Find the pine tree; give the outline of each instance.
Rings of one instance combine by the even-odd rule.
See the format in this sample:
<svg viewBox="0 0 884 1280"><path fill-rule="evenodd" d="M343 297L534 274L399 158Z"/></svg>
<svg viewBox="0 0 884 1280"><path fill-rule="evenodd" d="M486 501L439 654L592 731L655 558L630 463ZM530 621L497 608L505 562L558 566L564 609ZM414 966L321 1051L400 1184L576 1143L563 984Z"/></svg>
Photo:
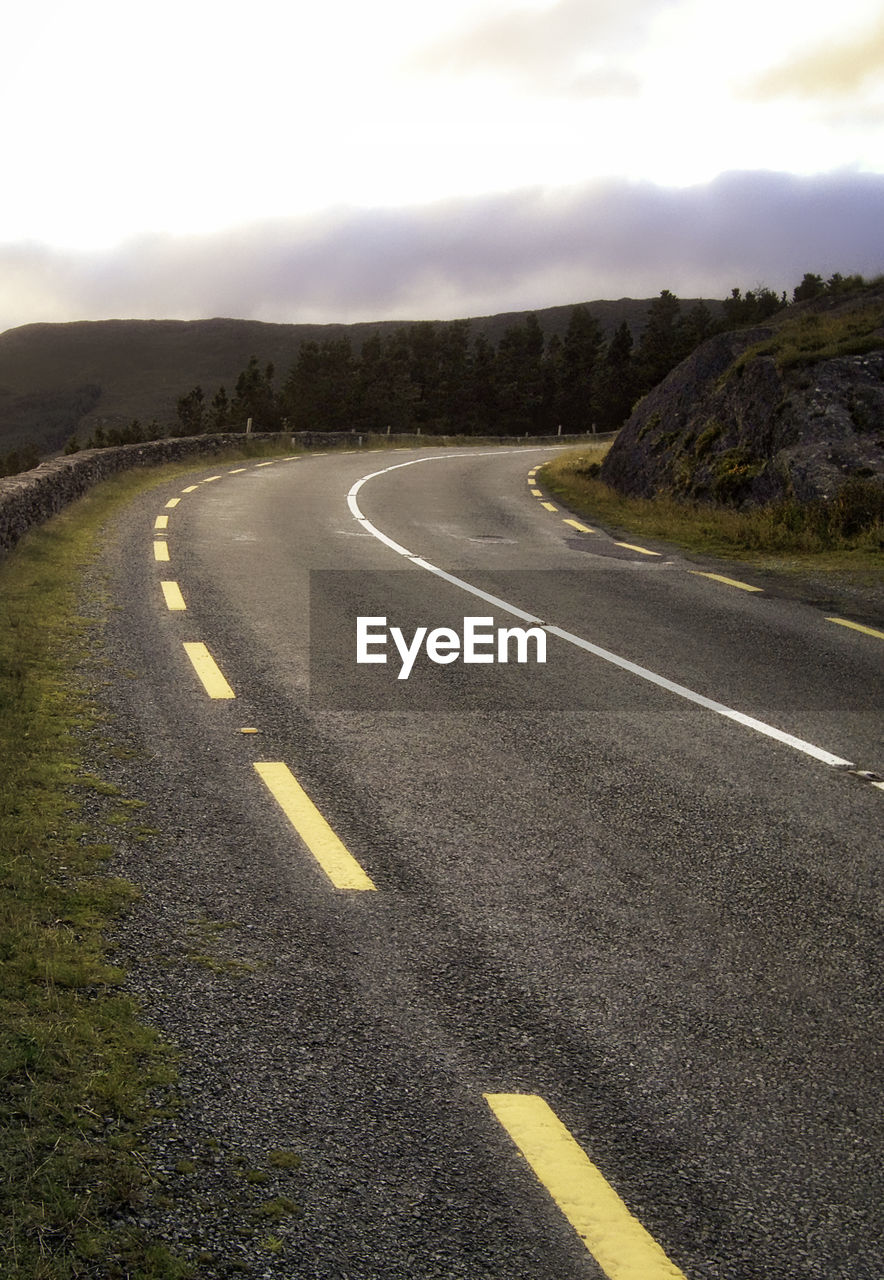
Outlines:
<svg viewBox="0 0 884 1280"><path fill-rule="evenodd" d="M356 372L351 345L348 338L306 342L300 348L297 359L285 382L281 398L280 408L292 429L310 431L342 431L351 429L353 425Z"/></svg>
<svg viewBox="0 0 884 1280"><path fill-rule="evenodd" d="M559 416L565 431L571 433L589 431L595 418L593 401L595 392L594 384L598 362L603 345L603 336L600 324L590 313L586 307L581 305L573 308L563 343L559 411Z"/></svg>
<svg viewBox="0 0 884 1280"><path fill-rule="evenodd" d="M196 386L188 393L177 400L177 415L182 435L189 436L200 434L204 429L204 394L201 386Z"/></svg>
<svg viewBox="0 0 884 1280"><path fill-rule="evenodd" d="M536 433L540 426L543 397L543 367L544 337L535 313L530 313L522 324L508 328L501 339L497 353L497 385L500 409L499 429L504 434Z"/></svg>
<svg viewBox="0 0 884 1280"><path fill-rule="evenodd" d="M624 320L613 335L601 363L597 380L596 420L600 430L609 431L618 429L629 415L638 393L638 384L632 356L634 343L628 324Z"/></svg>
<svg viewBox="0 0 884 1280"><path fill-rule="evenodd" d="M637 354L637 368L642 390L647 390L658 384L687 353L689 346L682 323L679 299L668 290L663 290L658 298L651 303L647 315L647 322L641 336Z"/></svg>
<svg viewBox="0 0 884 1280"><path fill-rule="evenodd" d="M270 363L262 370L253 354L250 358L247 368L241 372L237 380L231 414L235 427L239 430L245 430L249 417L253 422L253 430L272 431L280 429L282 418L281 406L273 387L274 365Z"/></svg>

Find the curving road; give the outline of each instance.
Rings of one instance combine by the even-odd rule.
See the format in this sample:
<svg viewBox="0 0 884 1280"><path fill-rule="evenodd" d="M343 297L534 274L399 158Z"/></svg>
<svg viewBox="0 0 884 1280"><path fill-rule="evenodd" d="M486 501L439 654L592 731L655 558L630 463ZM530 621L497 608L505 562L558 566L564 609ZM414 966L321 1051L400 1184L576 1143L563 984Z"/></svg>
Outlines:
<svg viewBox="0 0 884 1280"><path fill-rule="evenodd" d="M107 652L120 673L107 694L134 755L122 776L158 831L120 862L146 888L144 901L119 938L153 1021L183 1044L186 1105L168 1152L300 1150L297 1196L304 1216L279 1228L284 1254L268 1253L255 1275L360 1278L695 1280L880 1280L882 1253L880 963L881 700L884 635L776 593L769 583L681 558L656 545L626 546L557 508L534 474L549 450L351 454L226 467L142 496L119 521L107 550L115 602ZM180 1235L229 1252L237 1230L225 1216L220 1172L196 1209L183 1185L175 1192ZM480 633L539 628L546 642L526 641L526 662L462 662L464 618L481 616ZM444 627L435 662L421 644L406 680L391 628L405 642ZM373 617L374 648L387 663L356 664L357 617ZM198 935L215 965L174 964Z"/></svg>

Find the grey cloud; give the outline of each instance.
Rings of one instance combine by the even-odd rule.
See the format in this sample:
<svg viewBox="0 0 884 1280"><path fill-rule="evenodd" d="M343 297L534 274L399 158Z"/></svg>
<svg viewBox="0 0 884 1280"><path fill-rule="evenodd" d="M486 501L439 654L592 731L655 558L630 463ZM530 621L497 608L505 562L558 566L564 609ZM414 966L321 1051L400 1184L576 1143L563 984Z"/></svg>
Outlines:
<svg viewBox="0 0 884 1280"><path fill-rule="evenodd" d="M205 237L147 236L104 253L78 256L36 247L0 249L0 325L4 327L36 320L108 318L189 318L217 315L280 321L345 322L377 318L424 319L476 315L604 297L651 296L666 287L683 296L724 297L734 285L790 290L806 271L876 274L884 270L884 175L844 174L802 178L782 174L741 172L724 175L707 186L678 190L615 181L567 191L531 190L402 210L338 211L308 220L264 222Z"/></svg>

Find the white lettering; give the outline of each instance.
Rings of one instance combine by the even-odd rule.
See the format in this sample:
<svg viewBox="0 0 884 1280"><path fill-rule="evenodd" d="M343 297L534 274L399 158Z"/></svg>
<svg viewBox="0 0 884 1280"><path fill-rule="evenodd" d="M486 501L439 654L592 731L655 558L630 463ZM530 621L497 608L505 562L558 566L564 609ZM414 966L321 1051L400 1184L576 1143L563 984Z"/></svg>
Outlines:
<svg viewBox="0 0 884 1280"><path fill-rule="evenodd" d="M535 641L535 662L546 664L546 632L539 628L533 627L526 630L518 627L509 629L499 628L497 638L497 659L499 663L508 663L508 645L511 638L516 639L516 646L517 662L524 663L528 661L528 640L532 637Z"/></svg>
<svg viewBox="0 0 884 1280"><path fill-rule="evenodd" d="M438 628L431 632L427 638L426 645L427 655L435 664L446 664L455 661L460 653L461 642L457 632L449 628Z"/></svg>
<svg viewBox="0 0 884 1280"><path fill-rule="evenodd" d="M387 664L386 650L389 637L393 639L401 661L397 679L408 680L423 644L430 662L441 665L454 663L461 654L463 662L472 664L505 663L510 662L510 643L515 641L515 660L522 664L529 662L529 641L534 640L534 662L545 664L547 635L542 628L497 628L496 647L491 617L468 616L464 618L463 639L453 628L441 627L429 632L426 626L419 626L408 641L399 627L387 628L386 616L357 617L356 659L358 664Z"/></svg>
<svg viewBox="0 0 884 1280"><path fill-rule="evenodd" d="M494 636L492 632L481 633L477 631L477 627L484 625L490 627L493 622L493 617L475 617L471 616L464 619L464 663L494 663L494 653L476 653L476 645L494 645Z"/></svg>
<svg viewBox="0 0 884 1280"><path fill-rule="evenodd" d="M377 617L357 617L357 663L387 663L386 653L369 653L368 646L386 645L387 638L386 629L387 616ZM373 633L368 630L373 626L380 626L385 629L379 633Z"/></svg>
<svg viewBox="0 0 884 1280"><path fill-rule="evenodd" d="M398 627L392 627L390 632L402 659L402 666L397 678L401 680L408 680L421 644L427 632L427 627L417 627L410 647L405 642L403 632Z"/></svg>

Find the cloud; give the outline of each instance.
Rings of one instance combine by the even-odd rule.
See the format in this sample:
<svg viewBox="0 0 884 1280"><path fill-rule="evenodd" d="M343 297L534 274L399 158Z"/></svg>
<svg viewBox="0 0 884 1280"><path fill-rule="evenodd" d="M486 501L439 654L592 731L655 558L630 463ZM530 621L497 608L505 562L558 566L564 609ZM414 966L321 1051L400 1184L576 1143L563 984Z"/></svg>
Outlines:
<svg viewBox="0 0 884 1280"><path fill-rule="evenodd" d="M408 64L416 71L459 75L491 71L516 79L523 88L593 96L635 92L634 77L609 62L610 56L636 46L642 30L656 13L674 0L560 0L543 10L519 9L484 20L468 30L435 45L414 56ZM588 74L581 67L587 56L595 65Z"/></svg>
<svg viewBox="0 0 884 1280"><path fill-rule="evenodd" d="M858 93L871 79L884 76L884 17L875 27L850 41L839 44L829 44L812 52L767 71L749 83L746 90L747 96L762 100L791 96L817 99L823 97L849 97Z"/></svg>
<svg viewBox="0 0 884 1280"><path fill-rule="evenodd" d="M443 319L630 295L645 298L667 287L682 296L724 297L733 285L791 290L806 271L875 274L884 271L880 229L884 222L884 175L840 174L807 178L764 172L737 172L721 176L709 185L679 190L615 181L556 191L537 189L405 209L335 210L322 217L256 223L201 237L145 236L104 252L75 255L39 246L0 246L0 328L37 320L230 317L279 321L347 322L372 319Z"/></svg>

